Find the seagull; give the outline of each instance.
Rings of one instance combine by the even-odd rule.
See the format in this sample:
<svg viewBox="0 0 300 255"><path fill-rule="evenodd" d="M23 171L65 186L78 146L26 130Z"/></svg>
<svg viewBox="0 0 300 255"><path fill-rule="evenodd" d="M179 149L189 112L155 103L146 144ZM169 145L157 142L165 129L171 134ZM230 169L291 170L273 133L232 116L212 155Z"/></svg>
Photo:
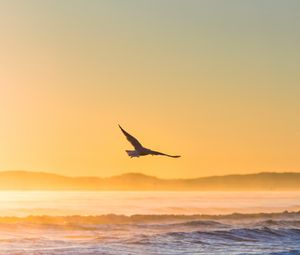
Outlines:
<svg viewBox="0 0 300 255"><path fill-rule="evenodd" d="M134 137L127 132L119 125L119 127L124 135L126 136L127 140L131 143L135 150L126 150L127 153L131 158L136 157L144 156L149 155L160 155L174 158L178 158L181 156L177 155L170 155L156 151L143 147L141 143Z"/></svg>

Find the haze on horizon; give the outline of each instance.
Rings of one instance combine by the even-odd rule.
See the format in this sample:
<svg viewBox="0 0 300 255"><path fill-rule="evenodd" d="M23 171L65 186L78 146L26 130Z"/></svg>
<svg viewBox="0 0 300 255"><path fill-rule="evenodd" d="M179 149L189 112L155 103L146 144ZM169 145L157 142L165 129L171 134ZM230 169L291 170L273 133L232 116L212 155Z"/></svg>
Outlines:
<svg viewBox="0 0 300 255"><path fill-rule="evenodd" d="M0 1L1 25L0 68L0 170L19 170L42 171L71 176L111 176L129 172L136 172L167 178L188 178L213 175L239 174L267 171L300 172L300 85L299 61L300 57L300 1L256 1L170 1L148 1L144 0L116 1L18 1ZM153 157L129 159L124 152L128 145L118 128L118 122L151 148L159 147L162 151L179 152L184 156L177 160Z"/></svg>

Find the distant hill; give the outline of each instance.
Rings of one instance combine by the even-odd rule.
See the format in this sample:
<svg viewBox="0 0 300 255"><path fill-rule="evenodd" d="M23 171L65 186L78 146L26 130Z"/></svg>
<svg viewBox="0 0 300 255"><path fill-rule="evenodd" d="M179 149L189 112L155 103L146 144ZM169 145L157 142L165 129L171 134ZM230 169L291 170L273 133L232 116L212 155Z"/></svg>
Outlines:
<svg viewBox="0 0 300 255"><path fill-rule="evenodd" d="M48 173L38 172L15 171L0 172L0 190L100 190L150 190L180 190L193 191L200 190L204 191L239 190L300 190L300 173L262 173L242 175L232 175L205 177L190 179L162 179L137 173L131 173L107 178L91 177L70 177Z"/></svg>

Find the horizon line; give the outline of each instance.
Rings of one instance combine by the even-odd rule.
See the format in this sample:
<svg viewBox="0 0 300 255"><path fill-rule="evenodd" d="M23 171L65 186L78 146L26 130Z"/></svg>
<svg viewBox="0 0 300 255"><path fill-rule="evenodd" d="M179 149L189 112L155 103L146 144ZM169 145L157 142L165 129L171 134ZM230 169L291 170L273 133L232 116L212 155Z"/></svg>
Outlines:
<svg viewBox="0 0 300 255"><path fill-rule="evenodd" d="M121 174L119 174L108 176L87 175L75 176L61 174L53 172L44 171L24 170L0 170L0 174L3 173L9 173L16 172L23 173L44 174L54 175L63 177L74 178L95 178L104 179L129 175L138 175L142 176L155 178L163 180L186 180L204 178L222 177L233 176L245 176L249 175L268 174L300 174L300 171L295 172L291 171L262 171L246 173L234 173L219 175L209 175L193 177L188 177L166 178L147 174L139 172L125 172Z"/></svg>

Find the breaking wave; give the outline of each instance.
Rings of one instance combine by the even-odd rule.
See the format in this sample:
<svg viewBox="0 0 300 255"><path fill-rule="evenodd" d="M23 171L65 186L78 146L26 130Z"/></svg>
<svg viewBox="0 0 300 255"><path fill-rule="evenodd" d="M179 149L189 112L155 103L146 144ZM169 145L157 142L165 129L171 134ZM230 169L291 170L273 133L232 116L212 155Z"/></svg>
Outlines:
<svg viewBox="0 0 300 255"><path fill-rule="evenodd" d="M219 221L234 220L246 221L248 220L252 222L257 220L261 220L263 224L270 225L283 224L293 224L300 225L300 211L296 212L291 212L286 211L279 213L264 213L246 214L236 213L224 215L206 215L200 214L190 215L168 214L155 215L147 214L149 215L138 214L129 216L125 215L111 214L92 216L75 215L67 216L50 216L46 215L21 217L9 216L0 217L0 223L23 223L46 224L54 224L54 225L78 223L83 224L132 224L139 223L172 222L186 222L183 224L189 224L194 225L200 224L211 225L220 224Z"/></svg>
<svg viewBox="0 0 300 255"><path fill-rule="evenodd" d="M12 217L0 217L0 255L68 255L72 254L85 255L95 254L100 255L119 255L123 254L158 255L208 254L245 255L255 254L260 255L300 255L300 212L283 212L281 213L239 214L219 215L135 215L129 216L112 214L95 216L44 216Z"/></svg>

